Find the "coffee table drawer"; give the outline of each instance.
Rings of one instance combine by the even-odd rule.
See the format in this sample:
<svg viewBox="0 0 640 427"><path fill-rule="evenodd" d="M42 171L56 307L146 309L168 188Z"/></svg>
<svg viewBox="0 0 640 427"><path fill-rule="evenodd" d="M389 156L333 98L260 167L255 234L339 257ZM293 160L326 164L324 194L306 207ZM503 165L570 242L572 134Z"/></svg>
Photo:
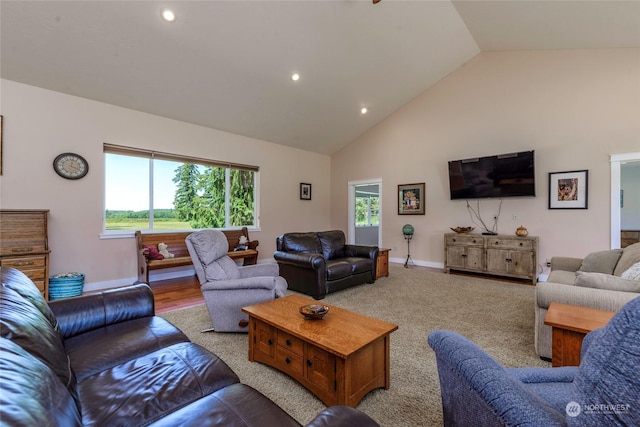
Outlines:
<svg viewBox="0 0 640 427"><path fill-rule="evenodd" d="M277 341L278 345L297 355L301 357L303 356L303 348L304 344L303 341L297 338L292 335L282 331L278 331L277 337Z"/></svg>
<svg viewBox="0 0 640 427"><path fill-rule="evenodd" d="M290 375L294 376L294 378L298 378L303 375L304 367L302 355L298 355L279 346L276 350L276 363L280 370Z"/></svg>

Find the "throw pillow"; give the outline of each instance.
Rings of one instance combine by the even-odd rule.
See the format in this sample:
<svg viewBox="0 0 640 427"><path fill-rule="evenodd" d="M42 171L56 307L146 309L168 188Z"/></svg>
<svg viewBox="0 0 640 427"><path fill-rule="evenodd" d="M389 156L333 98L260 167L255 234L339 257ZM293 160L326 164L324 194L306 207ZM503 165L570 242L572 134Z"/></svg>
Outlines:
<svg viewBox="0 0 640 427"><path fill-rule="evenodd" d="M640 282L626 279L616 276L601 273L581 272L577 272L576 277L575 286L627 292L633 292L640 293Z"/></svg>
<svg viewBox="0 0 640 427"><path fill-rule="evenodd" d="M612 274L619 259L622 253L622 249L612 249L614 250L609 250L594 252L587 255L583 260L581 266L578 271L602 273L607 274Z"/></svg>
<svg viewBox="0 0 640 427"><path fill-rule="evenodd" d="M149 250L149 259L152 260L163 260L164 256L159 253L156 247L150 246L145 245L144 248Z"/></svg>
<svg viewBox="0 0 640 427"><path fill-rule="evenodd" d="M640 281L640 262L637 262L628 269L623 272L621 276L622 278L632 280Z"/></svg>

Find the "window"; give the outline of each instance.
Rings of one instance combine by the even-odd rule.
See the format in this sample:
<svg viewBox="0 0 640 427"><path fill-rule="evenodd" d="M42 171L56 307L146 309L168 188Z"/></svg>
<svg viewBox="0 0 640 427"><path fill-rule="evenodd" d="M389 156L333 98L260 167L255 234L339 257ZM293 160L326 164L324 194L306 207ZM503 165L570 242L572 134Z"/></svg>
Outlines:
<svg viewBox="0 0 640 427"><path fill-rule="evenodd" d="M233 164L105 144L105 232L115 232L122 230L175 230L213 228L255 227L258 216L256 202L256 183L259 167Z"/></svg>
<svg viewBox="0 0 640 427"><path fill-rule="evenodd" d="M375 196L362 191L356 191L356 209L355 213L356 219L356 227L379 226L379 197L376 192Z"/></svg>

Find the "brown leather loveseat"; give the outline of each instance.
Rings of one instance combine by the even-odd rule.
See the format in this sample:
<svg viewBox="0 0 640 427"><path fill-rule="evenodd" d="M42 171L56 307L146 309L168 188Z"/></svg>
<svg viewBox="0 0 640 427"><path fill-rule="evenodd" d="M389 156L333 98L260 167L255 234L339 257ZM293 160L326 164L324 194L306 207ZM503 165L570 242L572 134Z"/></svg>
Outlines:
<svg viewBox="0 0 640 427"><path fill-rule="evenodd" d="M269 399L251 387L240 383L236 374L216 355L190 341L181 331L165 320L154 315L154 302L151 288L143 284L72 298L53 301L48 305L34 284L22 273L15 269L0 267L2 279L0 290L1 329L0 348L0 424L10 426L218 426L300 426L300 424ZM378 426L375 422L363 413L349 407L335 406L326 409L308 425L315 426Z"/></svg>
<svg viewBox="0 0 640 427"><path fill-rule="evenodd" d="M376 278L376 266L379 249L375 246L351 245L345 243L345 236L341 229L321 232L285 233L276 239L276 250L274 257L280 267L280 275L286 279L289 289L307 294L316 299L322 299L329 293L365 283L374 283Z"/></svg>

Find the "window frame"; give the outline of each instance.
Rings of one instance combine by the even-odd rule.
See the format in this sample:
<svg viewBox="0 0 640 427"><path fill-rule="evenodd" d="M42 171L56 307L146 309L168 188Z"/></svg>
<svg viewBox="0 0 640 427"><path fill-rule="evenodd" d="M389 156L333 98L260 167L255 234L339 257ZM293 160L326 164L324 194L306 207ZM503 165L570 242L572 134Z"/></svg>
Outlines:
<svg viewBox="0 0 640 427"><path fill-rule="evenodd" d="M149 159L149 186L148 190L149 204L149 228L139 229L144 233L158 233L192 231L199 230L195 228L163 230L154 229L154 219L153 212L155 208L153 204L154 200L154 160L163 160L184 163L194 164L199 166L225 168L225 226L217 228L221 230L230 229L240 229L245 226L250 230L259 231L259 196L260 180L259 167L250 165L202 158L123 146L105 143L103 149L105 164L104 173L103 206L103 220L101 237L110 238L126 237L133 236L135 229L106 230L106 198L107 180L106 155L111 154L145 158ZM254 225L230 226L230 177L232 168L253 172L253 185Z"/></svg>

